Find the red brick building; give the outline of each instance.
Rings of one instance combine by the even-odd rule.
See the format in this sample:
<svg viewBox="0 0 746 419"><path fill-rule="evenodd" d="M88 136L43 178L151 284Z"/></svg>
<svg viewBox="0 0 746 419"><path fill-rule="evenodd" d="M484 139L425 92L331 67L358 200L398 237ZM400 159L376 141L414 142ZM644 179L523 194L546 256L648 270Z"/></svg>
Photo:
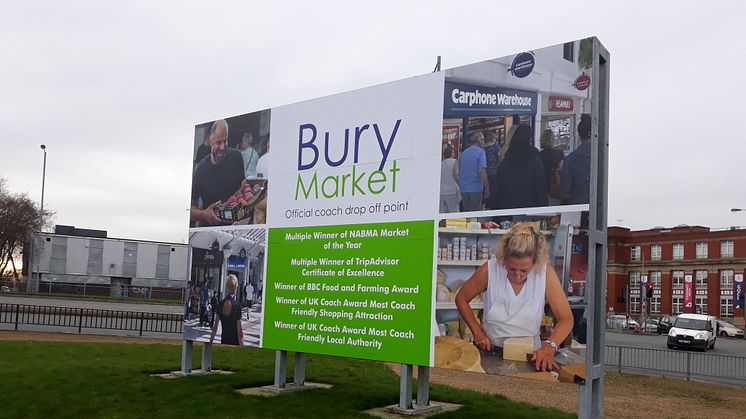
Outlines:
<svg viewBox="0 0 746 419"><path fill-rule="evenodd" d="M746 229L736 228L717 230L699 226L680 226L672 228L656 228L648 230L633 231L620 227L608 227L608 244L607 311L622 314L628 311L634 316L641 314L641 279L645 276L654 286L653 296L645 307L651 316L688 312L714 315L742 326L744 322L744 310L735 308L733 278L746 272ZM690 274L693 281L694 303L691 308L684 307L684 280Z"/></svg>

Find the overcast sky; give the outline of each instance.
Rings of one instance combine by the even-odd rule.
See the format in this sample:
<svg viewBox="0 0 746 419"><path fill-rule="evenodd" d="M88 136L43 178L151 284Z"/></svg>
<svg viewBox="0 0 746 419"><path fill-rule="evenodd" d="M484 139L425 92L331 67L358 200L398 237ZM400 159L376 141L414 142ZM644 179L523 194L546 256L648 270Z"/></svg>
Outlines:
<svg viewBox="0 0 746 419"><path fill-rule="evenodd" d="M730 207L746 207L743 157L746 151L742 107L745 97L746 53L746 1L596 1L590 2L556 1L374 1L223 2L219 1L3 1L0 16L0 139L0 174L12 192L24 192L37 201L41 196L42 142L48 150L45 206L57 212L55 223L108 230L110 237L186 242L194 124L431 72L440 54L444 69L596 35L611 54L609 223L638 229L683 224L723 227L746 224L746 212L730 213Z"/></svg>

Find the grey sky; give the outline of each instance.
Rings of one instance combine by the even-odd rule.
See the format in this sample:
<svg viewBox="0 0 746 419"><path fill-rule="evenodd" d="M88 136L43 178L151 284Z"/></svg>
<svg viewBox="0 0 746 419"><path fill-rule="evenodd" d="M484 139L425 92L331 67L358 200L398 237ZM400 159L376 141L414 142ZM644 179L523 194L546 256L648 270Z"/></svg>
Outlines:
<svg viewBox="0 0 746 419"><path fill-rule="evenodd" d="M741 160L746 149L739 108L746 94L742 79L746 66L746 3L733 1L696 2L692 1L524 2L378 1L252 2L140 1L122 2L78 1L5 1L0 14L0 130L2 141L0 171L12 192L28 192L35 201L41 196L42 142L48 147L45 205L57 212L56 223L109 230L109 236L185 242L187 234L193 127L198 123L431 72L437 55L443 56L443 69L595 35L611 53L611 71L609 223L638 228L686 223L720 227L746 224L746 213L729 213L730 207L746 207Z"/></svg>

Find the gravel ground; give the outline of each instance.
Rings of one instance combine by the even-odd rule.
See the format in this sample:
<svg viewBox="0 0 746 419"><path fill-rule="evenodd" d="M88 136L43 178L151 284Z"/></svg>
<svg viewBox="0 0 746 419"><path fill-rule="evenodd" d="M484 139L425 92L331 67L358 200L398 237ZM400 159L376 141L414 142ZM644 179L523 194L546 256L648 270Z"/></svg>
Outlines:
<svg viewBox="0 0 746 419"><path fill-rule="evenodd" d="M610 418L736 418L743 419L746 415L746 391L742 388L676 379L613 373L606 373L604 403L605 417ZM431 382L493 394L499 394L513 400L536 405L551 407L570 412L577 412L578 402L578 386L568 384L543 382L525 379L431 368ZM52 333L0 331L0 340L23 340L67 342L100 342L107 343L164 344L181 345L181 340L167 339ZM386 364L395 372L399 372L399 364Z"/></svg>

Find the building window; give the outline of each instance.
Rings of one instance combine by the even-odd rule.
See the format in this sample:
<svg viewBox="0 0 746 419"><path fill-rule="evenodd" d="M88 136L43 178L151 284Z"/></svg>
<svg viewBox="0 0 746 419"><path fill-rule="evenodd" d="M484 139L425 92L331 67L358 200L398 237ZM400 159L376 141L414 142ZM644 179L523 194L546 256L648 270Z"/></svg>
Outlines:
<svg viewBox="0 0 746 419"><path fill-rule="evenodd" d="M651 245L651 260L656 261L662 260L661 259L662 250L661 245Z"/></svg>
<svg viewBox="0 0 746 419"><path fill-rule="evenodd" d="M166 245L159 245L158 250L156 264L156 279L169 279L170 259L171 252L170 251L170 246Z"/></svg>
<svg viewBox="0 0 746 419"><path fill-rule="evenodd" d="M730 269L720 270L720 289L721 291L725 290L729 290L733 289L734 270Z"/></svg>
<svg viewBox="0 0 746 419"><path fill-rule="evenodd" d="M696 313L699 314L707 314L707 297L697 297L695 300L696 309Z"/></svg>
<svg viewBox="0 0 746 419"><path fill-rule="evenodd" d="M733 299L729 297L723 297L720 301L720 317L727 318L733 318Z"/></svg>
<svg viewBox="0 0 746 419"><path fill-rule="evenodd" d="M684 279L684 271L672 271L672 288L677 289L683 289Z"/></svg>
<svg viewBox="0 0 746 419"><path fill-rule="evenodd" d="M631 255L630 257L631 261L640 261L641 250L641 246L632 246L631 249Z"/></svg>
<svg viewBox="0 0 746 419"><path fill-rule="evenodd" d="M654 297L651 299L650 308L651 306L650 313L653 314L660 314L661 310L661 298L659 297Z"/></svg>
<svg viewBox="0 0 746 419"><path fill-rule="evenodd" d="M683 312L683 298L681 297L673 297L672 300L672 314L679 314Z"/></svg>
<svg viewBox="0 0 746 419"><path fill-rule="evenodd" d="M563 45L563 58L571 62L574 62L574 42L568 42Z"/></svg>
<svg viewBox="0 0 746 419"><path fill-rule="evenodd" d="M695 270L696 280L696 289L707 289L707 283L708 271L706 270L697 270L696 272Z"/></svg>
<svg viewBox="0 0 746 419"><path fill-rule="evenodd" d="M651 271L650 274L650 279L651 283L655 286L656 289L660 289L661 285L661 271Z"/></svg>
<svg viewBox="0 0 746 419"><path fill-rule="evenodd" d="M732 258L734 253L734 242L730 240L723 240L725 241L721 241L721 258Z"/></svg>
<svg viewBox="0 0 746 419"><path fill-rule="evenodd" d="M633 313L639 313L640 311L640 301L639 297L630 297L630 312Z"/></svg>
<svg viewBox="0 0 746 419"><path fill-rule="evenodd" d="M640 272L634 271L629 273L630 277L630 290L640 289Z"/></svg>
<svg viewBox="0 0 746 419"><path fill-rule="evenodd" d="M708 251L707 242L696 242L696 258L699 259L706 259L708 256Z"/></svg>
<svg viewBox="0 0 746 419"><path fill-rule="evenodd" d="M673 256L672 256L674 260L683 260L684 258L684 245L681 243L676 243L674 244L673 245Z"/></svg>

